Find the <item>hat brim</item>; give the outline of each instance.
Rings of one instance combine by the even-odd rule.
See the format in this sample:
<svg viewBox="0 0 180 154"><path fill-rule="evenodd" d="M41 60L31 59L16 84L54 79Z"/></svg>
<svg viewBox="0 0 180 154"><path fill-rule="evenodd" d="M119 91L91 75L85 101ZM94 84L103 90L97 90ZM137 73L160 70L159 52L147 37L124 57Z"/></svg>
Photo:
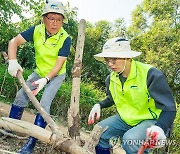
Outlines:
<svg viewBox="0 0 180 154"><path fill-rule="evenodd" d="M120 52L104 52L94 55L94 58L99 61L103 62L106 60L103 58L107 57L116 58L133 58L138 56L142 53L141 52L131 51L122 51Z"/></svg>

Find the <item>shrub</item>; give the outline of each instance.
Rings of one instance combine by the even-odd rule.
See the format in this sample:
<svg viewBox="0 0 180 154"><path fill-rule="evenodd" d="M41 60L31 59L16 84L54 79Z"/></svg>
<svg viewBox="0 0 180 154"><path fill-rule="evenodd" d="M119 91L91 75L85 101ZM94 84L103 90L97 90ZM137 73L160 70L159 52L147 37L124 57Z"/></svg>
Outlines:
<svg viewBox="0 0 180 154"><path fill-rule="evenodd" d="M1 67L0 72L0 99L5 101L8 102L13 102L17 92L18 92L21 87L19 83L17 78L15 78L9 75L9 73L8 73L6 64L1 64L0 67ZM24 70L23 75L26 80L31 71L29 70Z"/></svg>

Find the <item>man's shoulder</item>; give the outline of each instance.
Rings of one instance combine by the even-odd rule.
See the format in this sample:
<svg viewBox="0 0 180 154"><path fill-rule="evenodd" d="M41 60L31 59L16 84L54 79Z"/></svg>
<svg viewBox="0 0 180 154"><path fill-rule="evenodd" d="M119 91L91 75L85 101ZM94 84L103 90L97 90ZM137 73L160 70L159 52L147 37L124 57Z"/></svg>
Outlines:
<svg viewBox="0 0 180 154"><path fill-rule="evenodd" d="M25 31L24 31L21 33L20 33L23 38L27 41L32 41L33 39L33 37L35 26L33 26L31 27Z"/></svg>

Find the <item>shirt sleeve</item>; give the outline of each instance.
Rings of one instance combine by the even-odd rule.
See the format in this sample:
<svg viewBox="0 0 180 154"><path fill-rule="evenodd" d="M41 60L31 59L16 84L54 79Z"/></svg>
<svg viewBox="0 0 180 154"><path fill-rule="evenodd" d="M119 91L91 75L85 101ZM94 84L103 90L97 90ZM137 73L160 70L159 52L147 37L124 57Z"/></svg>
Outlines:
<svg viewBox="0 0 180 154"><path fill-rule="evenodd" d="M64 42L63 46L62 47L59 51L58 56L67 57L68 57L68 56L70 53L71 40L70 36L69 38L68 36Z"/></svg>
<svg viewBox="0 0 180 154"><path fill-rule="evenodd" d="M174 99L170 88L167 82L165 77L161 71L155 68L151 68L148 72L147 81L147 85L150 96L155 100L155 104L158 109L161 109L167 111L176 111L176 107Z"/></svg>
<svg viewBox="0 0 180 154"><path fill-rule="evenodd" d="M21 33L20 33L23 38L28 42L33 41L33 37L35 26L32 27Z"/></svg>
<svg viewBox="0 0 180 154"><path fill-rule="evenodd" d="M151 68L148 72L147 81L148 90L150 94L151 97L155 100L155 104L157 108L162 109L162 112L161 112L156 124L154 124L162 128L167 135L169 129L171 128L176 115L176 107L174 99L171 91L165 78L165 77L161 71L155 68Z"/></svg>
<svg viewBox="0 0 180 154"><path fill-rule="evenodd" d="M102 109L103 108L107 108L115 104L113 100L112 96L109 90L110 78L110 77L109 75L106 79L105 83L106 85L106 96L107 96L104 100L99 103Z"/></svg>
<svg viewBox="0 0 180 154"><path fill-rule="evenodd" d="M173 122L176 116L176 111L163 111L163 109L158 119L156 124L154 124L162 128L164 131L166 135L167 136L169 137L171 133L173 125Z"/></svg>

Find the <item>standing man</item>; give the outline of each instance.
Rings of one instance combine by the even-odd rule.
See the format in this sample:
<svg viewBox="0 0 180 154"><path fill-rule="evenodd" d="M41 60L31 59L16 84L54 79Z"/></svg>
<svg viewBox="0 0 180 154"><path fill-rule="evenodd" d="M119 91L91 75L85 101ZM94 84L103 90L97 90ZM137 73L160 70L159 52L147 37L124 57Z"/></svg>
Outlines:
<svg viewBox="0 0 180 154"><path fill-rule="evenodd" d="M18 62L16 57L17 47L27 42L32 41L34 44L35 51L36 69L27 79L26 83L32 91L33 95L37 95L39 91L44 88L44 92L40 101L41 105L43 106L47 113L49 113L51 104L56 94L62 83L65 78L66 70L66 61L68 56L70 52L71 40L68 34L63 28L63 22L67 24L67 18L64 11L64 7L62 3L58 0L47 0L43 9L42 18L43 24L38 25L32 27L13 38L9 43L8 50L9 62L8 71L10 75L16 77L18 70L22 72L24 71ZM21 119L24 109L27 105L29 101L28 97L23 89L20 89L11 108L9 116L11 118L17 119ZM25 145L20 149L18 153L24 154L24 153L28 154L33 152L37 139L33 137L29 137L29 138ZM41 115L38 113L36 116L34 124L45 129L46 123Z"/></svg>
<svg viewBox="0 0 180 154"><path fill-rule="evenodd" d="M102 53L95 55L95 59L102 62L106 63L112 71L106 80L106 90L107 96L104 100L97 104L95 104L90 113L88 121L89 125L94 123L94 118L99 119L101 109L109 107L115 104L118 114L110 117L98 123L103 129L108 126L107 130L103 132L101 136L98 144L96 147L96 154L110 154L110 150L112 147L109 143L112 138L116 137L120 137L122 141L122 146L126 153L127 154L137 154L138 150L143 142L148 137L151 143L146 147L151 148L155 148L164 146L165 142L170 130L176 114L176 108L174 100L170 89L162 72L150 65L135 61L132 58L139 56L142 53L136 52L131 50L129 41L116 37L118 38L113 38L107 41L103 47ZM149 153L149 150L146 150L145 153ZM135 144L127 144L129 143L137 143Z"/></svg>

